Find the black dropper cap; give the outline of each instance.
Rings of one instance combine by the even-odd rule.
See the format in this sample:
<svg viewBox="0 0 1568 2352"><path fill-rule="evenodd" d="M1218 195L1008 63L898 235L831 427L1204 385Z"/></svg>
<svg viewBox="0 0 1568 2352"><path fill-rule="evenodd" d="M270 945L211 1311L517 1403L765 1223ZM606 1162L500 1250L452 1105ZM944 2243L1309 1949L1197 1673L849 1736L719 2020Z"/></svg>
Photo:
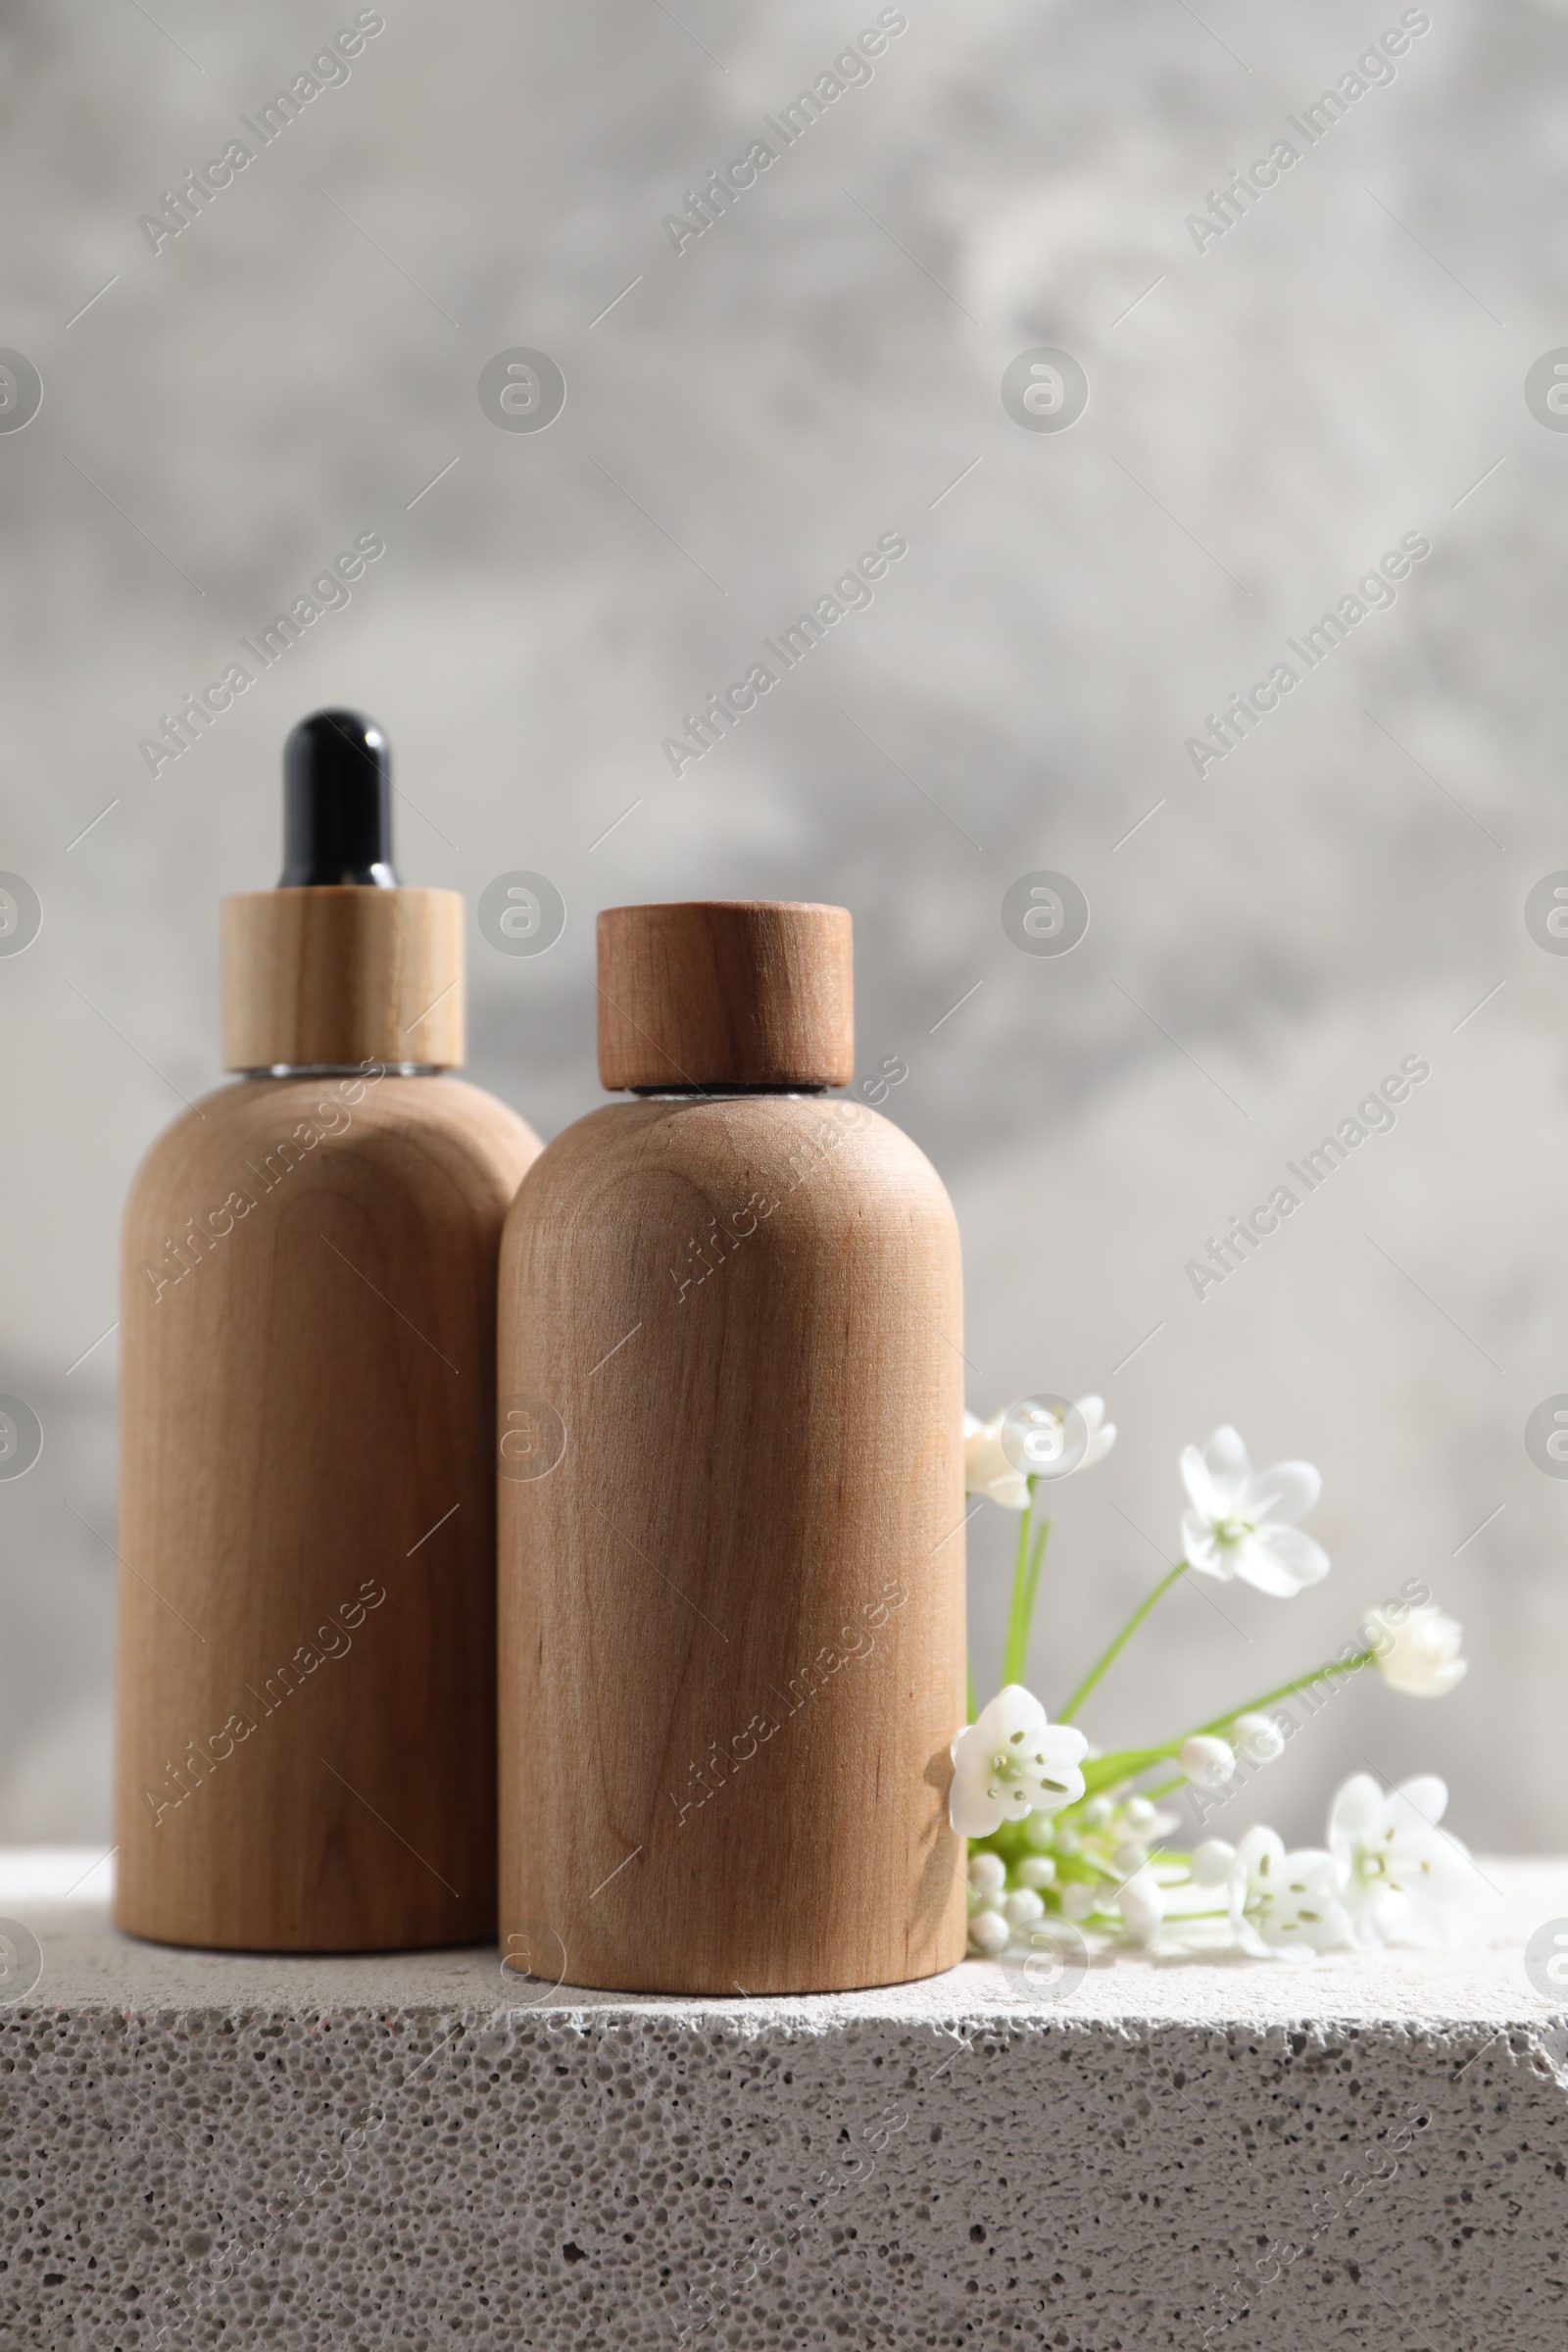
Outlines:
<svg viewBox="0 0 1568 2352"><path fill-rule="evenodd" d="M384 734L373 721L349 709L325 709L303 718L288 736L284 751L285 844L280 888L328 885L399 886L391 861L390 751Z"/></svg>

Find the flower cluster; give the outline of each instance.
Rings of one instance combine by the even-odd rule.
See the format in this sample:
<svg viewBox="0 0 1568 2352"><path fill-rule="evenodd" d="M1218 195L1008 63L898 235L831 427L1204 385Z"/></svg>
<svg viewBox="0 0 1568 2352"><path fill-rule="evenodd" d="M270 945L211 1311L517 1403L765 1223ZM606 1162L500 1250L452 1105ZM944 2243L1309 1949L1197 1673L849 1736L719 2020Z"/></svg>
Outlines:
<svg viewBox="0 0 1568 2352"><path fill-rule="evenodd" d="M1189 1571L1246 1583L1273 1597L1289 1597L1329 1573L1328 1554L1298 1526L1318 1498L1319 1473L1303 1461L1255 1472L1234 1428L1183 1451L1182 1555L1100 1656L1054 1721L1023 1682L1033 1605L1051 1523L1033 1526L1041 1480L1102 1460L1116 1439L1099 1397L1066 1409L1037 1398L988 1422L966 1419L966 1486L1022 1514L1001 1690L952 1740L951 1824L969 1840L969 1950L988 1958L1027 1952L1053 1920L1072 1922L1087 1940L1170 1952L1227 1947L1260 1958L1396 1943L1443 1942L1471 1882L1467 1852L1441 1825L1448 1790L1439 1778L1424 1774L1388 1792L1366 1773L1353 1776L1334 1797L1324 1846L1290 1851L1272 1828L1251 1827L1235 1845L1211 1837L1188 1851L1170 1844L1181 1818L1162 1803L1183 1788L1224 1792L1279 1755L1294 1725L1279 1703L1372 1664L1390 1688L1406 1695L1443 1696L1464 1677L1461 1628L1438 1608L1419 1581L1366 1618L1362 1638L1311 1672L1171 1739L1102 1754L1071 1720L1164 1592ZM1086 1436L1075 1462L1066 1463L1060 1430L1075 1413Z"/></svg>

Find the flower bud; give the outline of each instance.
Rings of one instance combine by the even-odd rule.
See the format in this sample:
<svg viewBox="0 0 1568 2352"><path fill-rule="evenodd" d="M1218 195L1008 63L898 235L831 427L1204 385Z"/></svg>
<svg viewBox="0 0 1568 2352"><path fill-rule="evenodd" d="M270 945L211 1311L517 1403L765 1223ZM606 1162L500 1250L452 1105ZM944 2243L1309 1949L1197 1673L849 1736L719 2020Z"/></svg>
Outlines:
<svg viewBox="0 0 1568 2352"><path fill-rule="evenodd" d="M1031 1926L1044 1917L1045 1908L1041 1895L1032 1889L1021 1888L1007 1895L1002 1907L1003 1915L1012 1927Z"/></svg>
<svg viewBox="0 0 1568 2352"><path fill-rule="evenodd" d="M1229 1876L1236 1857L1236 1849L1223 1839L1209 1839L1200 1843L1191 1855L1191 1876L1199 1886L1213 1886L1224 1884Z"/></svg>
<svg viewBox="0 0 1568 2352"><path fill-rule="evenodd" d="M1052 1886L1055 1875L1055 1866L1052 1857L1036 1855L1024 1859L1016 1868L1016 1876L1020 1886L1037 1890Z"/></svg>
<svg viewBox="0 0 1568 2352"><path fill-rule="evenodd" d="M1075 1882L1062 1888L1060 1895L1061 1910L1070 1921L1081 1921L1088 1917L1095 1907L1096 1899L1094 1891L1089 1886L1081 1882Z"/></svg>
<svg viewBox="0 0 1568 2352"><path fill-rule="evenodd" d="M1004 1949L1009 1937L1010 1931L1007 1923L998 1911L988 1910L977 1915L969 1924L969 1941L974 1950L983 1956L993 1956Z"/></svg>
<svg viewBox="0 0 1568 2352"><path fill-rule="evenodd" d="M1230 1781L1236 1770L1236 1754L1228 1742L1216 1737L1198 1735L1182 1742L1178 1758L1181 1768L1197 1786L1217 1789Z"/></svg>
<svg viewBox="0 0 1568 2352"><path fill-rule="evenodd" d="M1373 1612L1365 1628L1381 1676L1394 1690L1407 1695L1434 1696L1446 1694L1468 1671L1461 1653L1462 1627L1434 1604L1416 1608L1399 1622L1382 1610Z"/></svg>
<svg viewBox="0 0 1568 2352"><path fill-rule="evenodd" d="M1152 1941L1157 1933L1163 1917L1163 1898L1159 1886L1148 1869L1132 1875L1117 1892L1116 1901L1126 1933L1133 1941L1144 1944Z"/></svg>
<svg viewBox="0 0 1568 2352"><path fill-rule="evenodd" d="M993 1851L983 1851L973 1856L968 1867L968 1881L970 1886L984 1897L1001 1894L1005 1887L1006 1872L1002 1858Z"/></svg>
<svg viewBox="0 0 1568 2352"><path fill-rule="evenodd" d="M1111 1857L1114 1868L1125 1878L1129 1878L1148 1865L1149 1857L1147 1848L1135 1839L1126 1839L1117 1845Z"/></svg>
<svg viewBox="0 0 1568 2352"><path fill-rule="evenodd" d="M1156 1819L1156 1808L1148 1798L1135 1796L1127 1800L1123 1808L1123 1815L1127 1828L1136 1835L1144 1836L1152 1830Z"/></svg>
<svg viewBox="0 0 1568 2352"><path fill-rule="evenodd" d="M1238 1746L1250 1762L1260 1765L1275 1760L1283 1751L1285 1744L1284 1737L1273 1717L1249 1711L1237 1717L1231 1728Z"/></svg>

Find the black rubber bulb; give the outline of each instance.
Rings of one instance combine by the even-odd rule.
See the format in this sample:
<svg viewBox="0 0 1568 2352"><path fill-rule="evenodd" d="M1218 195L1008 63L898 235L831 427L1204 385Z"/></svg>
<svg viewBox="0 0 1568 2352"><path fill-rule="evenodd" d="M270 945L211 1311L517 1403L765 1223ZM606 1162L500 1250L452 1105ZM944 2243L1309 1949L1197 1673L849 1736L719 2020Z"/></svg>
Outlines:
<svg viewBox="0 0 1568 2352"><path fill-rule="evenodd" d="M398 887L391 859L390 752L384 733L373 721L351 710L326 708L301 720L288 736L284 750L284 866L278 887L344 885Z"/></svg>

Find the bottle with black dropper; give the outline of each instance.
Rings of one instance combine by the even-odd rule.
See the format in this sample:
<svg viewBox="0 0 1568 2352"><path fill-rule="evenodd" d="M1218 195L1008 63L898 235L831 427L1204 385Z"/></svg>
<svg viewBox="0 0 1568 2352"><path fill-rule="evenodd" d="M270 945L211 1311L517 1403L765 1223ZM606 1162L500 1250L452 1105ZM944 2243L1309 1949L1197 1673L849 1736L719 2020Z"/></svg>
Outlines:
<svg viewBox="0 0 1568 2352"><path fill-rule="evenodd" d="M176 1943L238 1949L331 1951L448 1945L489 1937L495 1922L494 1355L497 1256L503 1218L539 1143L509 1107L453 1075L464 1056L463 900L454 892L402 886L392 866L389 752L382 730L352 710L324 710L300 722L284 748L285 864L278 888L225 899L221 911L223 1063L239 1080L203 1099L157 1140L132 1182L123 1232L117 1769L117 1922L126 1933Z"/></svg>

